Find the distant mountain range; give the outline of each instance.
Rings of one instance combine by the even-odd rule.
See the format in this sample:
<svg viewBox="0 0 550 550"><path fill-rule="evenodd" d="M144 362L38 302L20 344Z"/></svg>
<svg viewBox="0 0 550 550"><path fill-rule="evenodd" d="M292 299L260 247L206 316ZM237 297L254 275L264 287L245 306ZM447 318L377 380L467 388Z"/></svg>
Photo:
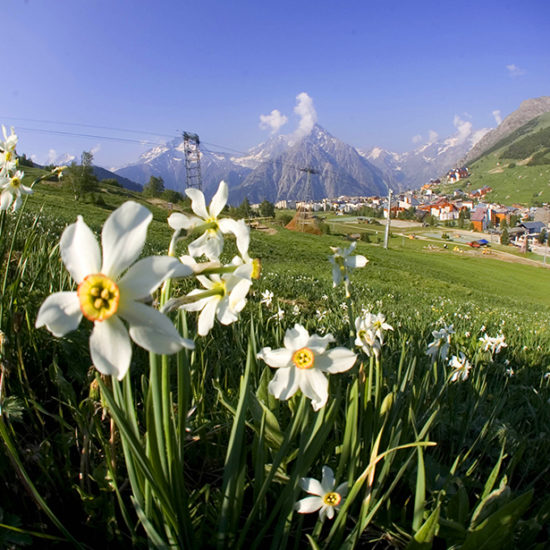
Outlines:
<svg viewBox="0 0 550 550"><path fill-rule="evenodd" d="M443 176L449 169L471 162L498 141L531 118L550 110L550 98L544 97L525 101L495 129L473 130L470 122L456 121L457 133L447 138L435 138L411 152L397 153L376 147L366 151L359 150L341 141L316 123L307 134L298 138L294 134L273 136L247 153L240 155L210 151L201 147L202 188L208 198L213 195L221 179L227 181L230 191L230 204L238 204L246 197L251 202L260 202L265 199L275 202L282 199L311 200L344 195L381 195L387 192L388 187L395 191L417 188L430 180ZM136 162L115 171L117 175L142 185L148 182L151 175L162 177L167 188L183 192L186 184L185 152L182 139L176 139L145 152Z"/></svg>
<svg viewBox="0 0 550 550"><path fill-rule="evenodd" d="M475 131L459 132L453 136L443 139L435 139L413 151L400 154L376 147L368 151L359 151L365 158L384 172L391 180L393 188L397 190L418 188L431 180L443 176L452 168L457 167L461 160L482 136L489 132L489 128Z"/></svg>

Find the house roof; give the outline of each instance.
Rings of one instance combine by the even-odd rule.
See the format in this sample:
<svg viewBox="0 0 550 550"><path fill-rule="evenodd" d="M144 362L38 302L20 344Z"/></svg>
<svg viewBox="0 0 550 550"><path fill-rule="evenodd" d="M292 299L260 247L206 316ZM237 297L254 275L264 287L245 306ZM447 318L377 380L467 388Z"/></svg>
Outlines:
<svg viewBox="0 0 550 550"><path fill-rule="evenodd" d="M470 220L473 221L482 221L485 219L486 215L486 209L484 208L477 208L471 212L470 216Z"/></svg>
<svg viewBox="0 0 550 550"><path fill-rule="evenodd" d="M544 223L540 221L530 221L526 222L521 222L519 225L531 232L539 232L546 227Z"/></svg>

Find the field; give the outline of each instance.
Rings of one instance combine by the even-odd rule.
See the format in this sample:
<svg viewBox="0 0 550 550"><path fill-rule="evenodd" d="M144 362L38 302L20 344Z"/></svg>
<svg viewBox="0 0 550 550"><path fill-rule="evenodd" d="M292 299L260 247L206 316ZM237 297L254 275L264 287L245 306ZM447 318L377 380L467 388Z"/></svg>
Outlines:
<svg viewBox="0 0 550 550"><path fill-rule="evenodd" d="M361 225L345 219L329 220L330 234L317 236L288 231L274 221L265 223L272 231L250 231L249 255L261 259L261 277L253 282L235 320L219 322L201 336L195 311L169 311L168 316L196 348L162 356L134 345L129 372L119 383L114 377L99 375L92 365L88 340L93 323L87 320L61 338L35 326L38 310L49 294L76 289L60 258L59 236L80 214L96 235L125 200L143 201L141 195L104 185L101 205L75 200L69 188L54 182L42 182L17 214L2 213L0 243L3 261L1 316L2 346L0 478L4 497L0 506L0 546L107 548L393 548L546 548L550 537L549 457L550 391L550 270L541 265L498 260L496 254L474 252L453 234L451 242L437 237L448 228L393 228L387 251L382 246L384 226ZM275 350L287 349L303 330L320 335L300 345L307 361L318 353L329 358L327 401L321 405L324 383L308 381L288 394L275 379L284 368L270 368ZM153 214L143 255L167 253L173 232L166 222L168 210L145 202ZM185 303L198 284L193 275L163 286L153 304ZM233 235L225 235L221 261L227 274L231 258L242 253ZM350 251L347 234L368 231L371 238ZM353 269L347 254L368 258L366 266ZM180 240L174 251L183 255L195 236ZM357 356L351 368L337 362L352 352ZM344 279L333 285L338 272ZM334 472L333 484L326 466Z"/></svg>

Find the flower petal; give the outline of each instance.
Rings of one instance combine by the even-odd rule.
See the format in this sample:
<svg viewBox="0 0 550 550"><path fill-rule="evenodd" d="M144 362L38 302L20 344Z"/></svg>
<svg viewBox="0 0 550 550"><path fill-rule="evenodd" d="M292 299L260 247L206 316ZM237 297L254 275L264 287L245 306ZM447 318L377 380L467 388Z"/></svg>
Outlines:
<svg viewBox="0 0 550 550"><path fill-rule="evenodd" d="M205 255L211 260L217 260L223 250L224 240L222 233L212 230L208 230L189 244L188 247L189 254L194 257L198 257Z"/></svg>
<svg viewBox="0 0 550 550"><path fill-rule="evenodd" d="M320 371L331 373L333 374L343 372L349 370L354 364L357 357L355 353L348 349L343 347L339 347L328 350L325 354L316 357L315 367Z"/></svg>
<svg viewBox="0 0 550 550"><path fill-rule="evenodd" d="M121 320L115 315L104 321L94 323L94 328L90 337L90 352L93 363L97 370L103 374L108 375L114 375L120 380L126 375L131 361L132 350L130 341L127 330Z"/></svg>
<svg viewBox="0 0 550 550"><path fill-rule="evenodd" d="M244 258L248 257L248 251L250 239L250 231L244 220L241 219L237 221L237 226L233 232L235 234L237 247L241 256ZM219 224L221 229L224 233L222 225L223 220L220 220Z"/></svg>
<svg viewBox="0 0 550 550"><path fill-rule="evenodd" d="M80 303L76 292L59 292L51 295L44 301L39 310L35 324L36 328L44 326L57 337L61 337L77 328L82 318L82 313L80 309Z"/></svg>
<svg viewBox="0 0 550 550"><path fill-rule="evenodd" d="M102 233L103 261L101 272L110 277L116 278L132 264L139 256L145 243L147 228L152 219L152 215L147 208L133 201L128 201L113 212L105 222Z"/></svg>
<svg viewBox="0 0 550 550"><path fill-rule="evenodd" d="M124 309L120 308L119 313L129 324L129 334L133 341L141 347L154 353L167 355L175 353L185 347L189 349L194 348L194 341L182 338L168 317L151 307L138 302L132 302L129 306L125 305Z"/></svg>
<svg viewBox="0 0 550 550"><path fill-rule="evenodd" d="M217 218L220 213L221 213L227 202L228 196L228 187L226 183L222 180L219 185L218 189L212 199L210 205L209 209L210 217Z"/></svg>
<svg viewBox="0 0 550 550"><path fill-rule="evenodd" d="M142 259L133 264L118 282L118 284L123 300L127 301L145 298L149 296L159 287L162 282L173 274L175 270L181 269L188 275L192 274L191 268L184 266L178 259L168 256L151 256Z"/></svg>
<svg viewBox="0 0 550 550"><path fill-rule="evenodd" d="M180 213L172 213L168 218L168 223L171 228L177 231L183 229L188 230L194 227L202 221L194 216L190 216Z"/></svg>
<svg viewBox="0 0 550 550"><path fill-rule="evenodd" d="M290 367L292 368L282 368L276 371L275 375L268 385L268 391L276 398L282 400L287 400L295 394L299 388L297 377L296 368Z"/></svg>
<svg viewBox="0 0 550 550"><path fill-rule="evenodd" d="M298 373L299 382L299 386L305 396L311 399L313 409L316 411L323 407L326 403L328 399L328 380L322 372L316 369L311 369L308 371Z"/></svg>
<svg viewBox="0 0 550 550"><path fill-rule="evenodd" d="M317 480L313 478L301 478L299 483L301 488L308 493L322 497L326 492L330 492L324 490L322 484Z"/></svg>
<svg viewBox="0 0 550 550"><path fill-rule="evenodd" d="M334 337L329 333L324 336L320 336L316 334L311 335L307 343L307 347L309 348L317 354L323 354L329 344L335 341Z"/></svg>
<svg viewBox="0 0 550 550"><path fill-rule="evenodd" d="M285 347L293 351L306 347L309 339L309 334L307 330L302 326L300 324L296 323L294 327L287 330L284 337L284 343Z"/></svg>
<svg viewBox="0 0 550 550"><path fill-rule="evenodd" d="M0 203L0 211L3 211L8 209L13 199L13 196L10 191L6 190L5 190L1 192Z"/></svg>
<svg viewBox="0 0 550 550"><path fill-rule="evenodd" d="M203 336L207 335L212 328L214 323L217 308L220 300L220 296L214 296L209 299L203 308L199 316L198 323L198 334Z"/></svg>
<svg viewBox="0 0 550 550"><path fill-rule="evenodd" d="M334 472L330 467L325 465L322 469L322 477L321 484L323 491L323 495L333 491L335 483Z"/></svg>
<svg viewBox="0 0 550 550"><path fill-rule="evenodd" d="M192 188L186 188L185 192L190 199L192 200L191 207L194 213L198 216L204 220L208 219L209 215L206 207L204 195L200 190Z"/></svg>
<svg viewBox="0 0 550 550"><path fill-rule="evenodd" d="M356 255L354 256L348 257L345 261L345 265L350 268L358 268L363 267L368 263L368 259L364 256L360 255Z"/></svg>
<svg viewBox="0 0 550 550"><path fill-rule="evenodd" d="M296 502L294 507L297 512L302 514L307 513L311 513L315 512L320 509L323 505L323 501L321 497L313 496L311 497L307 497Z"/></svg>
<svg viewBox="0 0 550 550"><path fill-rule="evenodd" d="M289 367L292 357L292 351L285 348L281 348L273 350L269 347L263 347L257 355L258 358L263 359L265 363L274 368Z"/></svg>
<svg viewBox="0 0 550 550"><path fill-rule="evenodd" d="M60 251L63 262L75 282L80 283L88 275L101 272L101 256L99 246L93 233L84 221L82 217L78 216L76 223L72 224L65 229L60 240Z"/></svg>

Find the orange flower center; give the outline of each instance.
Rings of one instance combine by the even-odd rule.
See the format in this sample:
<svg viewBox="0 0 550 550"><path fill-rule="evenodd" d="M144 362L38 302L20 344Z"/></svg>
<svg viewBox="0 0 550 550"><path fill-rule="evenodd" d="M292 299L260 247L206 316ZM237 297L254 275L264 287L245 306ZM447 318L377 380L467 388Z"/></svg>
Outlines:
<svg viewBox="0 0 550 550"><path fill-rule="evenodd" d="M295 351L292 357L292 360L296 367L302 369L311 369L314 365L314 353L309 348L305 347Z"/></svg>
<svg viewBox="0 0 550 550"><path fill-rule="evenodd" d="M336 506L340 504L342 498L340 494L336 492L329 492L323 496L323 501L325 505L332 506Z"/></svg>
<svg viewBox="0 0 550 550"><path fill-rule="evenodd" d="M103 321L109 318L117 312L120 296L120 292L116 283L106 276L102 274L92 274L85 277L78 287L77 293L80 303L80 307L83 314L86 318L92 321Z"/></svg>

